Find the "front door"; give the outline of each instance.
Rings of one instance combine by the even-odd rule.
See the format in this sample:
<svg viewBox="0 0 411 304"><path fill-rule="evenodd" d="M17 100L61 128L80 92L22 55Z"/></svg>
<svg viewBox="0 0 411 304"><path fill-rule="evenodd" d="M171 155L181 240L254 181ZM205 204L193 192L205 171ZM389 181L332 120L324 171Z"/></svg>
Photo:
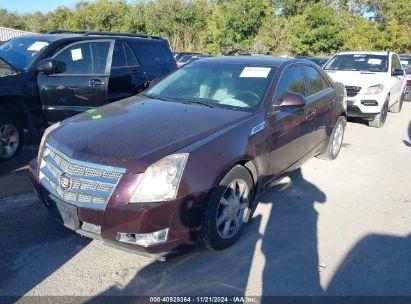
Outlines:
<svg viewBox="0 0 411 304"><path fill-rule="evenodd" d="M314 147L318 145L328 138L332 131L332 121L337 120L331 116L335 114L332 110L337 99L335 90L315 67L305 65L304 70L309 86L309 97L307 97L307 102L313 105L315 109L316 117L314 122L313 139L313 143Z"/></svg>
<svg viewBox="0 0 411 304"><path fill-rule="evenodd" d="M392 76L393 85L391 101L390 107L394 102L400 101L403 91L405 78L405 75L401 76ZM402 69L402 66L398 55L396 54L392 54L392 64L391 73L396 69Z"/></svg>
<svg viewBox="0 0 411 304"><path fill-rule="evenodd" d="M54 59L65 64L65 71L57 74L45 75L40 73L37 78L43 112L48 122L57 122L86 110L106 104L108 101L107 92L110 67L108 63L110 55L114 42L110 40L92 40L78 42L68 45L53 56Z"/></svg>
<svg viewBox="0 0 411 304"><path fill-rule="evenodd" d="M307 89L302 70L301 65L294 65L287 68L282 74L275 92L273 100L273 110L267 117L266 121L269 127L270 133L270 148L268 160L269 162L268 166L271 178L283 172L299 160L311 150L313 146L313 141L312 137L314 126L315 112L312 104L308 103L303 107L298 109L280 109L277 107L282 101L285 95L289 92L293 92L307 96Z"/></svg>

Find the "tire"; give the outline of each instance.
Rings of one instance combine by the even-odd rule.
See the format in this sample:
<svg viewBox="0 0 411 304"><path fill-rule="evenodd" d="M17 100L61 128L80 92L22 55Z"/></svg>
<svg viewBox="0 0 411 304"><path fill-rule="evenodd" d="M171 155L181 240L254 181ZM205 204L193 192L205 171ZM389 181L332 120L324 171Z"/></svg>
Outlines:
<svg viewBox="0 0 411 304"><path fill-rule="evenodd" d="M20 121L12 114L0 114L0 162L6 161L18 155L21 150L23 143L23 138L24 134L22 126Z"/></svg>
<svg viewBox="0 0 411 304"><path fill-rule="evenodd" d="M388 98L389 100L388 96L382 108L380 113L376 115L373 119L369 121L369 126L372 127L377 128L381 128L385 123L387 117L388 111Z"/></svg>
<svg viewBox="0 0 411 304"><path fill-rule="evenodd" d="M340 116L337 121L334 127L333 131L331 135L326 149L324 153L317 155L317 157L324 160L328 160L330 161L336 159L340 151L343 141L346 124L346 119L344 116Z"/></svg>
<svg viewBox="0 0 411 304"><path fill-rule="evenodd" d="M395 113L400 113L401 111L404 98L404 94L402 94L399 101L390 108L390 112Z"/></svg>
<svg viewBox="0 0 411 304"><path fill-rule="evenodd" d="M214 250L221 250L232 246L240 236L248 209L252 204L254 185L252 177L248 170L242 166L237 165L228 172L211 194L203 218L200 234L200 241L204 247ZM232 194L235 187L236 199ZM220 219L221 224L217 225L217 219ZM241 197L241 189L244 189L244 193ZM236 217L238 222L235 225Z"/></svg>

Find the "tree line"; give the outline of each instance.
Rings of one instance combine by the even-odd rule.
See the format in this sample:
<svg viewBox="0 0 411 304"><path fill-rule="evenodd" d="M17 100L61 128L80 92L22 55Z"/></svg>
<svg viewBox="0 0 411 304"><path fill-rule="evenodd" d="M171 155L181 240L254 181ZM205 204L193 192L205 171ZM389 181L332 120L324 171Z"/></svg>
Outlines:
<svg viewBox="0 0 411 304"><path fill-rule="evenodd" d="M344 50L391 50L401 53L411 53L411 1L393 0L138 0L132 3L122 0L98 0L96 1L82 1L71 7L61 6L47 13L35 12L20 14L5 10L0 10L0 25L33 32L45 32L57 29L124 32L156 35L168 38L173 50L198 51L213 54L226 54L237 49L252 53L286 55L327 55Z"/></svg>

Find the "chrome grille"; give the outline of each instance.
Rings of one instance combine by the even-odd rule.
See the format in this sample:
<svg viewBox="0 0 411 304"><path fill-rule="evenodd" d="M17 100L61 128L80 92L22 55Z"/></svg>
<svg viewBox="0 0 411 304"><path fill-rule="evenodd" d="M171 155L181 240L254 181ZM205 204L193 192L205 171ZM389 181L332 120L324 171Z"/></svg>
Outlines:
<svg viewBox="0 0 411 304"><path fill-rule="evenodd" d="M125 169L100 165L71 159L48 144L46 145L40 167L40 182L49 192L67 202L78 206L101 209L105 207L115 188L125 172ZM63 189L60 183L63 174L70 178L69 188Z"/></svg>
<svg viewBox="0 0 411 304"><path fill-rule="evenodd" d="M347 92L347 96L350 97L354 97L358 94L361 89L361 87L353 86L345 86L345 88Z"/></svg>

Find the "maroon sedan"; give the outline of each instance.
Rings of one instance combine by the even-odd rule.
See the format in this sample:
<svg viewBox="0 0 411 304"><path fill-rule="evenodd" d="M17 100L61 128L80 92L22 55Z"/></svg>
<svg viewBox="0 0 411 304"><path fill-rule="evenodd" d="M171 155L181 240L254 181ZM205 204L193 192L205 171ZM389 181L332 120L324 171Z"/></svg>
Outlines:
<svg viewBox="0 0 411 304"><path fill-rule="evenodd" d="M251 218L260 194L281 174L297 167L306 159L316 156L327 159L336 159L342 144L346 120L346 112L343 104L344 90L342 85L334 82L315 64L304 60L267 57L223 57L205 59L191 63L162 80L141 95L123 100L79 115L52 126L44 134L38 157L30 163L33 181L37 194L53 215L65 226L83 235L102 240L106 243L161 258L173 252L182 245L200 242L208 248L223 249L232 245L240 235L242 228Z"/></svg>

